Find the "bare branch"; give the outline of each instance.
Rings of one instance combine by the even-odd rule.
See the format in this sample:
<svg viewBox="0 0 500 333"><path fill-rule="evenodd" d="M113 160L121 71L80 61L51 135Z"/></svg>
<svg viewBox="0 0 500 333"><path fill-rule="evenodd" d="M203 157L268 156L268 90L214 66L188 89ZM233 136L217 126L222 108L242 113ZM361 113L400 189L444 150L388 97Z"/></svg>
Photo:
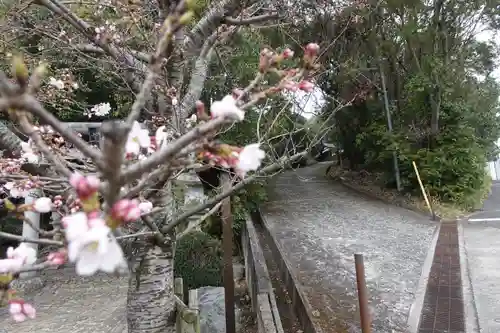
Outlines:
<svg viewBox="0 0 500 333"><path fill-rule="evenodd" d="M22 242L47 245L54 245L63 246L63 242L54 240L46 239L33 239L22 236L20 236L0 231L0 238L2 238L14 240L21 242Z"/></svg>
<svg viewBox="0 0 500 333"><path fill-rule="evenodd" d="M280 16L276 13L272 13L274 14L269 14L254 16L246 18L239 18L225 17L224 20L227 24L229 24L237 26L249 25L259 23L261 23L269 20L278 18Z"/></svg>
<svg viewBox="0 0 500 333"><path fill-rule="evenodd" d="M254 181L259 177L263 175L271 173L284 168L286 164L294 161L302 157L306 156L308 152L306 151L294 155L288 158L284 158L258 171L254 174L250 176L245 178L240 182L232 187L228 190L197 206L185 212L179 216L170 223L161 229L161 233L167 233L193 215L197 213L218 203L225 198L231 195L253 181ZM152 215L156 209L151 212Z"/></svg>

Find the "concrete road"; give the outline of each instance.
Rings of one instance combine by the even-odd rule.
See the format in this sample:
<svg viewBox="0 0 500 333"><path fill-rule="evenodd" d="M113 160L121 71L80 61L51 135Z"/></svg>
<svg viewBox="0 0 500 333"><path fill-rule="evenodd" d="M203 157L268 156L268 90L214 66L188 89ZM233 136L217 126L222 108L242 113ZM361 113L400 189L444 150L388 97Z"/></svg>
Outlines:
<svg viewBox="0 0 500 333"><path fill-rule="evenodd" d="M462 262L466 263L466 273L470 280L464 286L464 298L468 298L468 312L466 307L466 319L468 328L467 333L479 332L484 333L500 333L500 182L495 182L492 187L492 191L482 210L471 215L461 223L462 253Z"/></svg>
<svg viewBox="0 0 500 333"><path fill-rule="evenodd" d="M373 333L413 332L407 326L412 317L421 316L417 305L422 285L421 274L430 268L425 265L437 225L424 216L413 212L364 197L325 177L326 165L319 164L307 168L286 172L270 181L273 191L270 195L270 200L262 209L265 217L292 265L296 268L295 275L301 284L309 301L318 314L317 323L326 332L359 332L355 270L353 255L358 252L365 255L366 276L373 319Z"/></svg>

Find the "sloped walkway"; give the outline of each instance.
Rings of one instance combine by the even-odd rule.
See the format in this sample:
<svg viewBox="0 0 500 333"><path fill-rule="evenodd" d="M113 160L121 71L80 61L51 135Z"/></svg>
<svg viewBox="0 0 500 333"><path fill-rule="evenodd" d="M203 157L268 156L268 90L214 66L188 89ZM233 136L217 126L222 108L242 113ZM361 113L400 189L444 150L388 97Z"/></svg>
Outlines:
<svg viewBox="0 0 500 333"><path fill-rule="evenodd" d="M418 321L423 303L426 280L421 278L422 271L426 277L432 263L432 253L428 250L434 247L437 224L416 213L362 197L325 177L326 164L287 172L273 179L270 188L274 189L269 202L263 206L263 214L292 265L297 268L295 274L302 285L308 299L319 315L315 319L325 332L360 332L357 305L355 268L353 254L364 253L367 282L373 319L373 332L387 333L408 332L407 323Z"/></svg>
<svg viewBox="0 0 500 333"><path fill-rule="evenodd" d="M127 332L127 324L125 314L125 309L127 289L127 279L103 275L98 275L88 278L77 277L72 267L48 272L46 278L47 284L40 290L31 295L26 295L25 300L30 302L37 308L37 318L20 323L15 323L9 316L5 308L0 309L0 333L51 333L55 332L66 333L122 333Z"/></svg>

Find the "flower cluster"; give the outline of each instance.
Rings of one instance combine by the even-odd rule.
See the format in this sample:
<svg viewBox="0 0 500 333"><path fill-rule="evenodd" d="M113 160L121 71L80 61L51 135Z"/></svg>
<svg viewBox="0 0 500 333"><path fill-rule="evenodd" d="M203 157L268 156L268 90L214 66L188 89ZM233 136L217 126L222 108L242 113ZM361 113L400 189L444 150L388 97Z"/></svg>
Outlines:
<svg viewBox="0 0 500 333"><path fill-rule="evenodd" d="M62 221L68 246L67 254L69 261L76 264L76 270L79 275L89 276L99 271L111 273L121 268L125 268L126 264L122 250L113 234L112 230L124 223L135 221L152 209L152 204L148 202L141 203L137 200L121 199L112 206L109 214L105 214L101 209L98 192L100 181L96 176L85 176L75 172L70 179L70 183L73 187L81 204L82 211L75 212L70 215L63 217ZM61 255L53 258L58 263L62 261Z"/></svg>
<svg viewBox="0 0 500 333"><path fill-rule="evenodd" d="M248 145L242 148L223 144L215 146L211 149L203 151L199 154L199 158L205 160L212 165L217 165L226 168L233 168L239 177L244 178L248 172L258 170L265 156L265 152L260 148L260 144L257 143Z"/></svg>
<svg viewBox="0 0 500 333"><path fill-rule="evenodd" d="M36 260L36 251L24 243L21 243L17 248L9 247L7 251L7 259L0 259L0 274L15 274L19 272L24 266L28 265L32 265ZM5 281L5 276L0 280Z"/></svg>
<svg viewBox="0 0 500 333"><path fill-rule="evenodd" d="M31 190L40 187L36 177L32 177L31 179L26 179L21 181L13 182L8 182L3 185L3 190L7 193L9 197L16 198L23 198L28 196Z"/></svg>
<svg viewBox="0 0 500 333"><path fill-rule="evenodd" d="M106 102L107 103L101 103L93 106L90 110L84 111L84 116L85 114L88 118L92 118L94 116L98 117L102 117L106 116L111 112L111 108L110 104Z"/></svg>
<svg viewBox="0 0 500 333"><path fill-rule="evenodd" d="M29 163L35 164L39 162L40 158L40 156L37 152L34 144L31 139L27 142L22 142L21 144L22 152L21 159L26 162Z"/></svg>
<svg viewBox="0 0 500 333"><path fill-rule="evenodd" d="M14 274L19 273L23 268L36 262L36 251L24 243L21 243L17 248L9 247L7 250L7 259L0 259L0 289L9 289L5 288L13 279ZM21 299L14 297L14 293L10 292L7 295L9 307L9 312L14 320L17 322L22 322L28 318L32 319L35 318L36 314L35 308Z"/></svg>

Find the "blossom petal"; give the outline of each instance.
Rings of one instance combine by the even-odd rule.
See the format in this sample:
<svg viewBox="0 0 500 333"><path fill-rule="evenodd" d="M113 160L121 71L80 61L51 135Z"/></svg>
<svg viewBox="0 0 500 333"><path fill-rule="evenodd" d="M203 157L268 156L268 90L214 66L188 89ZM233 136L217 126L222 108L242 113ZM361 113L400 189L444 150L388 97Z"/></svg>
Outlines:
<svg viewBox="0 0 500 333"><path fill-rule="evenodd" d="M109 273L113 273L119 267L126 267L126 263L125 261L123 252L120 246L117 242L115 238L111 238L108 247L108 251L105 255L101 257L101 262L100 267L103 272Z"/></svg>
<svg viewBox="0 0 500 333"><path fill-rule="evenodd" d="M10 302L9 309L9 313L13 315L22 313L22 304L15 302L11 303Z"/></svg>
<svg viewBox="0 0 500 333"><path fill-rule="evenodd" d="M96 252L87 249L83 249L80 253L79 258L76 264L76 271L78 275L85 276L90 276L94 274L98 271L100 265L99 258L96 254Z"/></svg>
<svg viewBox="0 0 500 333"><path fill-rule="evenodd" d="M87 219L87 215L83 212L78 212L71 215L67 216L62 219L63 224L65 229L66 239L70 242L81 236L83 234L88 231Z"/></svg>
<svg viewBox="0 0 500 333"><path fill-rule="evenodd" d="M27 318L24 314L20 313L18 314L13 314L11 315L14 320L14 321L19 322L24 322Z"/></svg>
<svg viewBox="0 0 500 333"><path fill-rule="evenodd" d="M125 148L126 152L131 154L138 155L140 151L140 146L136 142L132 140L128 140L126 143Z"/></svg>
<svg viewBox="0 0 500 333"><path fill-rule="evenodd" d="M77 240L70 242L68 245L68 260L73 263L77 260L80 253L80 251L82 244L78 241Z"/></svg>
<svg viewBox="0 0 500 333"><path fill-rule="evenodd" d="M21 148L23 152L28 153L32 153L33 151L30 144L27 142L21 142Z"/></svg>
<svg viewBox="0 0 500 333"><path fill-rule="evenodd" d="M26 315L28 318L33 319L36 317L36 309L30 304L25 303L23 306L23 311Z"/></svg>
<svg viewBox="0 0 500 333"><path fill-rule="evenodd" d="M141 130L141 131L137 133L137 138L139 142L139 145L143 148L149 148L150 144L151 144L151 140L149 135L149 131L145 130Z"/></svg>
<svg viewBox="0 0 500 333"><path fill-rule="evenodd" d="M51 211L52 209L52 201L50 198L46 197L42 197L35 200L33 207L36 212L43 213L47 213Z"/></svg>
<svg viewBox="0 0 500 333"><path fill-rule="evenodd" d="M23 260L21 259L1 259L0 262L0 274L11 273L17 273L23 266Z"/></svg>

